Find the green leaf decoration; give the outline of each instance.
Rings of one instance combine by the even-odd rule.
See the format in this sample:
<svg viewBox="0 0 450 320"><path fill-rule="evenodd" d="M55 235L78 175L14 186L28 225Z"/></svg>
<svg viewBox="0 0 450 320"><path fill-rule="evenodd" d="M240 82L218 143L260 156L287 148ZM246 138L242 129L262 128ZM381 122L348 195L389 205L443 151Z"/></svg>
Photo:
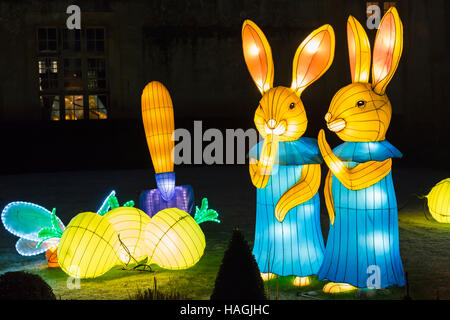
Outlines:
<svg viewBox="0 0 450 320"><path fill-rule="evenodd" d="M200 208L196 205L196 210L194 218L197 223L200 224L204 222L209 221L220 223L220 220L217 219L219 215L218 212L212 209L208 209L208 202L207 198L203 198L202 201L201 208Z"/></svg>
<svg viewBox="0 0 450 320"><path fill-rule="evenodd" d="M120 206L118 200L116 196L112 196L109 198L110 210L112 210L119 207Z"/></svg>
<svg viewBox="0 0 450 320"><path fill-rule="evenodd" d="M125 207L134 207L135 203L133 200L129 200L131 201L128 201L121 206Z"/></svg>
<svg viewBox="0 0 450 320"><path fill-rule="evenodd" d="M121 206L120 205L118 200L116 196L115 195L115 191L112 191L109 196L105 199L103 204L99 210L96 213L102 216L104 215L111 210L118 208L118 207L134 207L135 203L133 200L128 201L126 202Z"/></svg>
<svg viewBox="0 0 450 320"><path fill-rule="evenodd" d="M36 248L39 248L45 241L49 239L54 238L53 236L48 236L50 237L46 237L42 239L37 243Z"/></svg>
<svg viewBox="0 0 450 320"><path fill-rule="evenodd" d="M52 209L51 220L52 226L55 228L59 228L58 220L56 216L56 208L54 208Z"/></svg>
<svg viewBox="0 0 450 320"><path fill-rule="evenodd" d="M53 228L51 228L45 227L47 228L43 228L39 231L38 236L40 238L45 238L51 236L55 235L54 234L54 232Z"/></svg>
<svg viewBox="0 0 450 320"><path fill-rule="evenodd" d="M53 238L61 238L63 233L63 232L60 227L58 222L58 218L56 216L56 208L53 208L50 219L51 219L51 227L45 227L38 231L38 237L42 239L37 243L36 248L38 248L47 240Z"/></svg>

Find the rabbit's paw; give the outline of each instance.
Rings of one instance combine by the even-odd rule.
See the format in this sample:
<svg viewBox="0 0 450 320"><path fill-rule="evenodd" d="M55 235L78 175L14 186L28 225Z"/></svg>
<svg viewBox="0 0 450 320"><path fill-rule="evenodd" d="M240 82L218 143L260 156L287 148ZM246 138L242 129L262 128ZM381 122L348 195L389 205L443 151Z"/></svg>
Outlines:
<svg viewBox="0 0 450 320"><path fill-rule="evenodd" d="M324 286L323 291L325 293L330 293L334 294L347 292L358 289L355 287L349 284L343 283L339 283L329 282Z"/></svg>
<svg viewBox="0 0 450 320"><path fill-rule="evenodd" d="M271 273L261 273L261 279L262 277L263 281L267 281L273 279L275 276L275 274Z"/></svg>
<svg viewBox="0 0 450 320"><path fill-rule="evenodd" d="M308 277L297 277L295 278L293 283L295 286L302 287L309 286L311 282L310 279L310 277L306 276Z"/></svg>

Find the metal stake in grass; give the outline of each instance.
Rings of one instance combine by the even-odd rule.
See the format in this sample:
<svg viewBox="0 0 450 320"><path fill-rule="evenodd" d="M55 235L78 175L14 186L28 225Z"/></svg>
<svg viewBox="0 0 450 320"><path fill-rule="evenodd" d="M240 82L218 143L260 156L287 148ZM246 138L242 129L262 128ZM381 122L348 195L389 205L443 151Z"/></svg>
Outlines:
<svg viewBox="0 0 450 320"><path fill-rule="evenodd" d="M123 242L120 238L120 234L119 233L118 238L120 244L123 248L128 256L128 262L126 262L124 267L120 270L130 270L143 271L154 272L149 264L141 263L132 255L128 248ZM136 265L134 267L130 268L128 266L130 263L132 259L134 261ZM138 269L141 268L143 269Z"/></svg>

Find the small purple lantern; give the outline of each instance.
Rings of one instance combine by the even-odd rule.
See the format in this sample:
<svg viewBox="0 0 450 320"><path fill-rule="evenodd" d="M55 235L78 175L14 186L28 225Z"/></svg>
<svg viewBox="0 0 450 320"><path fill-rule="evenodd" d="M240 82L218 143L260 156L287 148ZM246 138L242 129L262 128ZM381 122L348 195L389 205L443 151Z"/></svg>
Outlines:
<svg viewBox="0 0 450 320"><path fill-rule="evenodd" d="M151 217L161 210L168 208L177 208L185 211L192 215L194 207L194 194L192 186L188 185L181 186L175 186L174 193L173 197L169 200L165 200L162 196L158 188L147 190L142 191L139 198L140 206L141 210L145 212Z"/></svg>

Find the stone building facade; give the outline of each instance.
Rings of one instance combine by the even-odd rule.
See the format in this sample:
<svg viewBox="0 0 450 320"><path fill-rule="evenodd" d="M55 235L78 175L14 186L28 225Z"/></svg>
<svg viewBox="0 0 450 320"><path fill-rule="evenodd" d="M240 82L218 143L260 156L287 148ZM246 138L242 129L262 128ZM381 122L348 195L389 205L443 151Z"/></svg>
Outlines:
<svg viewBox="0 0 450 320"><path fill-rule="evenodd" d="M259 96L246 68L242 54L240 30L244 19L252 19L263 29L272 47L275 66L275 84L289 86L291 81L292 59L298 44L314 29L326 23L333 25L336 35L336 53L333 65L322 78L305 91L303 98L311 125L306 134L313 137L324 124L323 117L334 93L350 81L346 39L346 19L350 13L364 24L367 18L366 6L376 3L383 10L385 6L396 5L404 25L404 50L399 68L387 91L392 103L394 115L390 132L394 144L414 150L417 144L432 148L444 145L444 150L449 149L447 123L450 113L446 103L449 99L450 89L446 88L450 73L450 37L449 20L450 2L443 0L354 1L318 0L245 0L192 0L68 1L0 1L0 27L2 35L0 67L0 121L6 127L24 123L48 130L59 130L64 124L53 125L53 122L70 123L76 136L76 125L69 120L90 120L78 125L95 132L97 127L104 129L109 124L97 124L105 117L110 122L140 123L140 94L146 83L155 79L163 82L171 93L174 102L177 125L189 126L192 119L202 119L220 127L251 127L253 115ZM81 31L66 29L67 7L76 3L81 9ZM367 30L373 45L376 30Z"/></svg>

